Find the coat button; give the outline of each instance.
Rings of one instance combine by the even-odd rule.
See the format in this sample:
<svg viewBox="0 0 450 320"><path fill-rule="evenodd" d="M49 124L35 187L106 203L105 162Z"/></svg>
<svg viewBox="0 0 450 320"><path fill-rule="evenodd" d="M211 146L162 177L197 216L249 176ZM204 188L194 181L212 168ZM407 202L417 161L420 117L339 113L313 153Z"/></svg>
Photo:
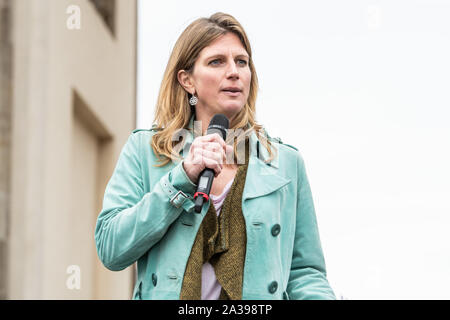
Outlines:
<svg viewBox="0 0 450 320"><path fill-rule="evenodd" d="M278 283L276 281L272 281L274 282L271 282L268 288L268 289L271 294L275 293L278 287Z"/></svg>
<svg viewBox="0 0 450 320"><path fill-rule="evenodd" d="M153 273L152 276L152 282L155 287L157 284L157 277L155 273Z"/></svg>
<svg viewBox="0 0 450 320"><path fill-rule="evenodd" d="M280 230L281 228L279 224L275 224L272 228L271 230L271 234L275 237L280 233Z"/></svg>

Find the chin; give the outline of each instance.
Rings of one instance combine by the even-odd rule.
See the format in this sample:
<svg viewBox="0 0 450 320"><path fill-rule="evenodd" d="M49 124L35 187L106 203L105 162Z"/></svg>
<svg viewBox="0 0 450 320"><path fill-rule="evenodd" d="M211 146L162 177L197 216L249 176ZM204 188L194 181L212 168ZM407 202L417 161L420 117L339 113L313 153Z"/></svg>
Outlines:
<svg viewBox="0 0 450 320"><path fill-rule="evenodd" d="M221 106L221 108L224 112L228 113L232 113L234 114L240 112L244 107L244 105L240 102L235 102L231 103L227 103Z"/></svg>

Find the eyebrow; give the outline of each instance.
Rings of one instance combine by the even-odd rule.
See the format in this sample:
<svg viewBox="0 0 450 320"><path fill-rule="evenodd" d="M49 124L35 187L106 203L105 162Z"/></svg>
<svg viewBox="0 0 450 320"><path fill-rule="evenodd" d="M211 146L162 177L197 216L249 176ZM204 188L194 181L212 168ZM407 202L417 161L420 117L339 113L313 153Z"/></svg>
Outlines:
<svg viewBox="0 0 450 320"><path fill-rule="evenodd" d="M209 56L205 59L208 60L212 58L219 57L224 58L222 57L226 57L225 55L221 54L214 54ZM240 57L244 57L248 59L249 59L249 56L245 54L240 54L236 56L236 58Z"/></svg>

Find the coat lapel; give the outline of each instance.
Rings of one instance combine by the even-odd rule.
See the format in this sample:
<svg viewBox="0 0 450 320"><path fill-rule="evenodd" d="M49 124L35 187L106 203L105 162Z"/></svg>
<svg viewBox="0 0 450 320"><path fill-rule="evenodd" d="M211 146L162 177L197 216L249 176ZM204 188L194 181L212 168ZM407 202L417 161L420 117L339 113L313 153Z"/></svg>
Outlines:
<svg viewBox="0 0 450 320"><path fill-rule="evenodd" d="M250 137L250 154L249 165L247 171L246 181L243 193L243 201L249 199L263 196L271 193L279 189L288 184L291 180L280 175L279 162L279 150L277 143L272 142L272 147L277 149L275 158L270 163L265 163L264 160L269 158L269 154L265 147L260 142L253 131Z"/></svg>

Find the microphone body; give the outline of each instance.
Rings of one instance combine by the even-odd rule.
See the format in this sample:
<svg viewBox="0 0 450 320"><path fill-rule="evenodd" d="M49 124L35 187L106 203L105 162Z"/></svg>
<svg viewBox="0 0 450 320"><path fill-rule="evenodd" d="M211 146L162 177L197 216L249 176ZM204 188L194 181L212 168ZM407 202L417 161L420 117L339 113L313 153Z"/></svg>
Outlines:
<svg viewBox="0 0 450 320"><path fill-rule="evenodd" d="M204 201L208 201L210 192L214 178L215 173L213 169L209 168L205 168L199 175L198 184L196 192L194 195L195 204L194 211L200 214ZM216 114L212 119L208 127L207 131L207 135L217 133L226 141L227 130L229 126L229 122L227 118L222 114Z"/></svg>

